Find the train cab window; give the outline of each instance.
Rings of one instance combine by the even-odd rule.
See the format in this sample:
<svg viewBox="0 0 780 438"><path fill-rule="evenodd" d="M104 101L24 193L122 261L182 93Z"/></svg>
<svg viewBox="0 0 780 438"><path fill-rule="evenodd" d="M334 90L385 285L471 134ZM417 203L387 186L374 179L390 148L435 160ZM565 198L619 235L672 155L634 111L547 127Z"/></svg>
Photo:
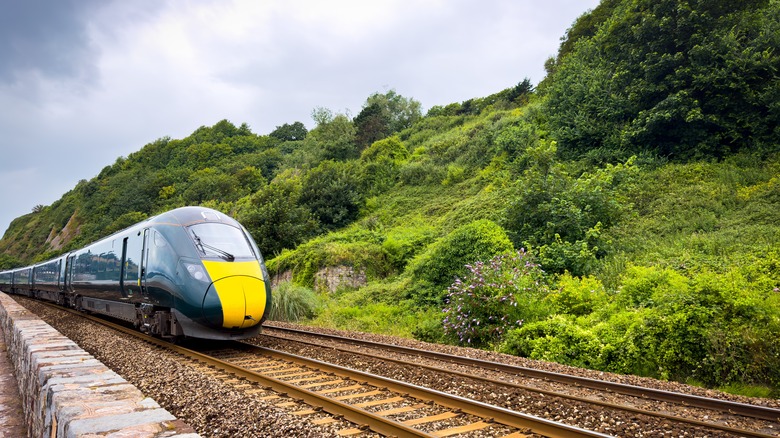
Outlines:
<svg viewBox="0 0 780 438"><path fill-rule="evenodd" d="M242 230L229 225L218 223L203 223L194 225L188 228L189 234L201 255L205 258L221 258L230 261L240 258L257 258Z"/></svg>
<svg viewBox="0 0 780 438"><path fill-rule="evenodd" d="M154 243L156 247L160 248L164 247L168 245L166 240L164 239L160 233L156 232L154 234Z"/></svg>

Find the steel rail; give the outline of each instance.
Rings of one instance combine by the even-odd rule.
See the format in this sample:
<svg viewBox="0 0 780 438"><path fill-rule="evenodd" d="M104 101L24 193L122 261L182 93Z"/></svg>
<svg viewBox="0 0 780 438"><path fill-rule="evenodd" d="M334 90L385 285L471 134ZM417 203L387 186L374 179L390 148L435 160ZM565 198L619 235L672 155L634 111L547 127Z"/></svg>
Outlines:
<svg viewBox="0 0 780 438"><path fill-rule="evenodd" d="M719 411L759 419L775 422L780 422L780 409L692 395L657 389L600 380L558 373L519 366L500 363L401 346L393 344L387 344L333 335L308 332L303 330L264 325L267 328L296 334L312 336L407 354L474 367L509 373L595 389L648 399ZM262 335L273 336L266 333Z"/></svg>
<svg viewBox="0 0 780 438"><path fill-rule="evenodd" d="M490 419L498 423L520 429L529 429L535 433L550 437L609 437L607 435L564 424L458 396L408 383L385 377L284 352L250 344L244 342L232 341L249 349L257 351L267 356L296 363L347 378L363 382L423 400L430 400L442 406L480 417Z"/></svg>
<svg viewBox="0 0 780 438"><path fill-rule="evenodd" d="M300 343L311 346L332 349L366 357L399 364L405 366L412 366L446 374L493 384L527 391L578 402L600 406L612 409L626 411L636 414L645 415L688 424L695 426L728 432L742 437L763 438L778 438L777 435L772 435L759 432L736 428L673 415L655 411L649 411L639 408L616 404L600 400L587 398L510 382L495 379L441 368L435 366L406 361L398 359L341 348L329 346L324 346L315 342L301 340L263 333L264 336Z"/></svg>
<svg viewBox="0 0 780 438"><path fill-rule="evenodd" d="M612 436L548 420L480 402L348 368L335 365L237 341L225 341L221 347L227 347L231 344L238 345L242 348L262 352L264 356L271 357L304 365L323 371L382 387L423 400L430 400L442 406L523 430L529 430L535 433L552 438L608 438ZM399 437L431 437L435 436L392 420L303 388L297 387L275 378L258 373L193 350L145 334L138 331L86 313L48 303L40 302L48 306L75 314L162 348L170 350L207 365L211 365L237 377L256 382L292 397L302 400L311 406L320 407L330 414L341 417L358 425L365 426L383 435Z"/></svg>

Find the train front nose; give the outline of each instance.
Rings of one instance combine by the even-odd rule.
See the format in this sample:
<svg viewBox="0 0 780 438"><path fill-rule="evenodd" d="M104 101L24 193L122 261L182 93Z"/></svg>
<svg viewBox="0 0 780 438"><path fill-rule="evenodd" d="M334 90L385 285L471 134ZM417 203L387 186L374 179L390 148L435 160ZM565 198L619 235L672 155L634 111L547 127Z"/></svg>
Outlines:
<svg viewBox="0 0 780 438"><path fill-rule="evenodd" d="M213 281L206 292L203 303L203 315L212 326L230 329L240 329L252 327L260 322L265 311L266 303L266 292L261 270L258 262L203 262Z"/></svg>

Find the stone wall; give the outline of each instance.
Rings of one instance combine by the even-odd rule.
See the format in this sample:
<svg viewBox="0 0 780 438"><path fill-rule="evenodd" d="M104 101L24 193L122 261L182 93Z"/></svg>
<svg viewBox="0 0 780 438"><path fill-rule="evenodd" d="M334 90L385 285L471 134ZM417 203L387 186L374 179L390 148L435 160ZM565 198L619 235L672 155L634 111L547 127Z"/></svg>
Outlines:
<svg viewBox="0 0 780 438"><path fill-rule="evenodd" d="M0 293L0 325L19 387L28 435L34 437L67 437L88 436L92 437L115 436L196 438L198 434L186 433L192 429L181 422L151 399L144 397L140 391L36 316L25 309L4 293Z"/></svg>

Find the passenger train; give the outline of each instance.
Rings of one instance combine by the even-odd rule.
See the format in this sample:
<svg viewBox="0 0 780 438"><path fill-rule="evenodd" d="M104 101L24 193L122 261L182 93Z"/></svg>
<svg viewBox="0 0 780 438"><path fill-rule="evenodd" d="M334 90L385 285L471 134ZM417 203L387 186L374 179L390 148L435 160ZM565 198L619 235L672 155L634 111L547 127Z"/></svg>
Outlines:
<svg viewBox="0 0 780 438"><path fill-rule="evenodd" d="M77 250L35 265L0 272L0 291L49 301L80 310L107 315L131 323L141 331L164 338L245 339L257 335L271 305L270 281L259 249L249 233L235 220L215 210L199 207L183 207L153 217Z"/></svg>

